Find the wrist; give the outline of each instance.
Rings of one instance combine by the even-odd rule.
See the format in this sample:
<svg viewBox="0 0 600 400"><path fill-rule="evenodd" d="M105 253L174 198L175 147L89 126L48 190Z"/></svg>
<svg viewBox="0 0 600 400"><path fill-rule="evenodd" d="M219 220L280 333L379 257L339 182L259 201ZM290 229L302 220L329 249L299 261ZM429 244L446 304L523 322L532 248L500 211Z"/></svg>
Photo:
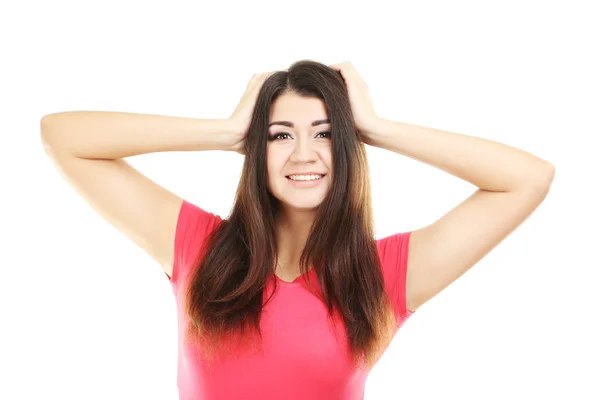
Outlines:
<svg viewBox="0 0 600 400"><path fill-rule="evenodd" d="M235 130L230 121L222 119L207 119L195 118L194 122L193 133L194 143L193 150L216 150L227 151L231 150L237 140Z"/></svg>
<svg viewBox="0 0 600 400"><path fill-rule="evenodd" d="M242 137L242 130L239 126L239 124L232 120L228 119L219 119L218 122L218 128L214 134L219 135L222 140L221 150L228 151L235 151L234 146L239 142Z"/></svg>
<svg viewBox="0 0 600 400"><path fill-rule="evenodd" d="M377 146L377 141L380 136L388 129L386 126L387 121L381 118L377 118L369 123L365 129L361 131L361 136L363 137L363 141L367 144L373 146Z"/></svg>

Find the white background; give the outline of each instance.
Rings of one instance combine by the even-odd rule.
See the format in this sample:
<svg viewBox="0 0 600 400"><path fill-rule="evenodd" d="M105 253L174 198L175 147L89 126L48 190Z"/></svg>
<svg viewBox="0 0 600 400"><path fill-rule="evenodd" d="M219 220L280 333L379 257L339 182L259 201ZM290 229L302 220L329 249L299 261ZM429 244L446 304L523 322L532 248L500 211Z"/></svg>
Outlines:
<svg viewBox="0 0 600 400"><path fill-rule="evenodd" d="M79 2L13 2L0 7L2 56L0 129L2 276L0 280L0 399L176 399L176 309L169 281L157 263L94 212L60 175L42 149L38 125L43 114L76 110L122 111L201 118L228 118L252 75L258 72L286 69L295 60L310 59L329 64L350 60L367 82L379 117L491 139L529 151L555 164L557 174L548 197L527 221L472 269L417 311L399 332L386 354L369 376L364 399L600 399L598 252L598 155L599 109L598 15L592 1L416 2L289 2ZM437 169L386 150L368 147L377 238L430 224L470 195L475 187ZM225 217L229 215L244 156L236 153L215 151L155 153L127 159L147 176L200 207Z"/></svg>

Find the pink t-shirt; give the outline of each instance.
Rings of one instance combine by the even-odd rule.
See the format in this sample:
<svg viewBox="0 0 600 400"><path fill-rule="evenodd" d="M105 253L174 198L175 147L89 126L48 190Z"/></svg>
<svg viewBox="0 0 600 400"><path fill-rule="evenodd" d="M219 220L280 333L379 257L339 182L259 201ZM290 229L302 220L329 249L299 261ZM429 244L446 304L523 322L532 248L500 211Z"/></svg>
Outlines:
<svg viewBox="0 0 600 400"><path fill-rule="evenodd" d="M178 358L177 383L181 400L237 400L241 399L282 400L362 400L366 381L369 371L352 367L343 323L332 330L325 305L307 290L302 276L292 282L285 282L275 275L265 288L270 295L274 281L278 279L278 288L272 299L264 306L260 323L265 352L261 355L249 355L235 359L220 359L213 362L213 369L209 377L202 359L182 342L186 324L183 317L182 302L183 282L192 266L188 262L194 258L207 236L222 220L219 216L208 212L184 200L178 218L174 248L174 262L171 282L177 305L178 329ZM398 330L412 313L406 309L406 297L405 292L407 257L410 232L396 234L376 241L382 265L386 291L391 298L398 321ZM315 287L319 289L314 268L307 272Z"/></svg>

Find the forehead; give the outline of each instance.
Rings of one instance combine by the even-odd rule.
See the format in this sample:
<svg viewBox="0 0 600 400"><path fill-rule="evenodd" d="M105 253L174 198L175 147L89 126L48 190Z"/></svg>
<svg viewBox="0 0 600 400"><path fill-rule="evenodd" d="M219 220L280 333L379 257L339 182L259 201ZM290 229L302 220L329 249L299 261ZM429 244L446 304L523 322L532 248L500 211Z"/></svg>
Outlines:
<svg viewBox="0 0 600 400"><path fill-rule="evenodd" d="M281 96L276 99L271 106L269 122L278 121L290 121L296 126L302 126L309 127L313 121L320 119L324 119L328 118L327 107L322 99L311 97L304 97L294 94L287 93Z"/></svg>

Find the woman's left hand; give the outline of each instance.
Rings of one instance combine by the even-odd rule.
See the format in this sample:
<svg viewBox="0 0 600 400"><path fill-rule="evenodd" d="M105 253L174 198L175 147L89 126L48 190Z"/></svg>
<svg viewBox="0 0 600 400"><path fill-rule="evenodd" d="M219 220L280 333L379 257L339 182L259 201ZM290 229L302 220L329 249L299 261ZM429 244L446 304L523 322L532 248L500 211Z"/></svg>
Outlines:
<svg viewBox="0 0 600 400"><path fill-rule="evenodd" d="M369 94L369 89L366 83L358 73L352 64L348 61L342 63L329 65L329 67L340 72L346 84L349 96L351 106L351 110L353 115L355 124L364 141L367 134L371 132L379 119L375 112L372 101Z"/></svg>

